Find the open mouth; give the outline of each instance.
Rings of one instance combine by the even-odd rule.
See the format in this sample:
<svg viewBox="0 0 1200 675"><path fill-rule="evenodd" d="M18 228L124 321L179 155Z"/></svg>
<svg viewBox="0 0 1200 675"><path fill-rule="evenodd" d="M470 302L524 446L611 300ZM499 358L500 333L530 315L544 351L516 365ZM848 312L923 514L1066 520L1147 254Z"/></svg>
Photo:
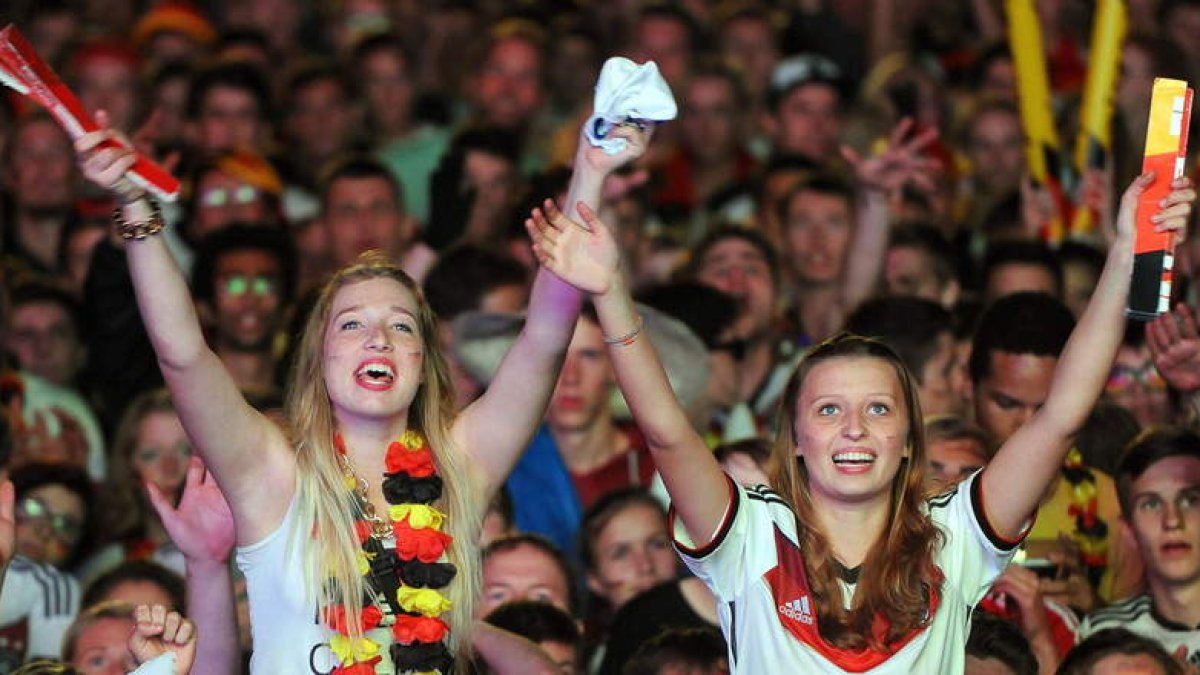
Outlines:
<svg viewBox="0 0 1200 675"><path fill-rule="evenodd" d="M1183 542L1169 542L1163 544L1160 548L1163 555L1171 556L1174 555L1184 555L1188 553L1192 550L1192 546L1190 544Z"/></svg>
<svg viewBox="0 0 1200 675"><path fill-rule="evenodd" d="M363 363L355 373L355 379L360 385L370 389L383 389L390 388L395 381L395 367L389 362L382 360L375 360Z"/></svg>
<svg viewBox="0 0 1200 675"><path fill-rule="evenodd" d="M875 461L876 457L873 453L862 451L845 451L837 453L833 456L833 461L836 466L846 468L862 468L869 467Z"/></svg>

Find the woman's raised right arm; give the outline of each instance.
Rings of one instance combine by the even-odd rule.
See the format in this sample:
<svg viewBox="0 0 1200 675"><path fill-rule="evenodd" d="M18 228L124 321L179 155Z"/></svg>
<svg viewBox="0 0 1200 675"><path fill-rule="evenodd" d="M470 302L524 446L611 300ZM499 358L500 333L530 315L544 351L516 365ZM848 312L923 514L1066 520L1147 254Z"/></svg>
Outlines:
<svg viewBox="0 0 1200 675"><path fill-rule="evenodd" d="M294 462L280 429L248 405L216 354L205 344L188 286L161 237L152 235L127 241L126 252L139 309L166 382L187 433L228 496L237 522L239 538L244 542L256 541L270 532L285 514L288 502L278 498L293 491ZM120 217L126 223L148 223L155 214L141 190L123 177L136 157L131 149L101 145L107 140L117 138L113 130L104 129L81 136L75 143L81 169L90 180L115 194L121 203Z"/></svg>
<svg viewBox="0 0 1200 675"><path fill-rule="evenodd" d="M577 209L587 228L564 216L549 199L544 206L548 220L538 211L527 224L539 262L566 281L591 294L618 384L653 456L676 511L696 546L706 545L722 523L730 504L728 480L675 396L655 348L642 330L643 326L619 266L619 256L611 232L586 205L580 204Z"/></svg>

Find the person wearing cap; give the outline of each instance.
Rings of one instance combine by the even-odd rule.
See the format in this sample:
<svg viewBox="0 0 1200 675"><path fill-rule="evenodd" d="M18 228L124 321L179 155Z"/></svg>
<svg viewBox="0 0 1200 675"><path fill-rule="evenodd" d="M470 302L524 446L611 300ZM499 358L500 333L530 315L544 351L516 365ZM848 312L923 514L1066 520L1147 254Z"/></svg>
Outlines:
<svg viewBox="0 0 1200 675"><path fill-rule="evenodd" d="M169 62L196 62L215 41L217 36L216 30L207 18L192 4L183 0L170 0L155 7L144 14L135 25L132 32L133 43L148 64L157 65Z"/></svg>
<svg viewBox="0 0 1200 675"><path fill-rule="evenodd" d="M763 123L771 139L773 155L798 155L819 164L836 161L838 157L838 144L841 127L840 113L843 103L843 89L845 82L842 71L833 61L816 54L799 54L785 59L777 64L771 76L767 94L768 112Z"/></svg>

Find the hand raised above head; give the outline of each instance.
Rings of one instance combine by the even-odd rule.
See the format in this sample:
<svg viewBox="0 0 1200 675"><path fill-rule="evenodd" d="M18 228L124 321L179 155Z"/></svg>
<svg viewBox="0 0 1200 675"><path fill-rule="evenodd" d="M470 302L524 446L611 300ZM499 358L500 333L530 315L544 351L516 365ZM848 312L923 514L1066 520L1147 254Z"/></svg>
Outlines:
<svg viewBox="0 0 1200 675"><path fill-rule="evenodd" d="M620 167L643 156L653 135L655 123L651 122L645 125L629 123L614 127L608 134L608 138L619 138L625 140L624 148L615 155L610 155L601 148L592 144L581 131L576 161L577 165L576 170L586 168L577 164L584 162L586 167L602 174L608 174Z"/></svg>
<svg viewBox="0 0 1200 675"><path fill-rule="evenodd" d="M602 294L610 288L614 279L619 273L619 249L608 226L598 219L592 210L581 202L576 206L587 227L574 221L560 211L552 200L546 200L541 208L535 209L525 223L533 244L533 250L540 263L564 281L587 293Z"/></svg>
<svg viewBox="0 0 1200 675"><path fill-rule="evenodd" d="M936 129L928 129L913 136L908 136L914 127L914 122L906 117L894 127L890 135L887 148L880 154L865 158L849 147L842 147L842 155L853 168L858 185L867 190L892 194L909 183L926 192L935 192L937 188L934 173L939 167L938 161L923 154L924 149L936 140L938 133Z"/></svg>
<svg viewBox="0 0 1200 675"><path fill-rule="evenodd" d="M133 183L125 175L138 158L133 143L119 132L109 127L107 114L103 111L97 111L96 120L100 127L97 131L85 133L75 140L74 145L80 170L87 179L102 188L112 193L123 202L133 201L145 194L144 190Z"/></svg>
<svg viewBox="0 0 1200 675"><path fill-rule="evenodd" d="M1173 312L1163 314L1147 325L1147 343L1151 351L1153 361L1159 372L1170 386L1183 393L1190 393L1200 390L1200 332L1193 312L1186 304L1180 303Z"/></svg>
<svg viewBox="0 0 1200 675"><path fill-rule="evenodd" d="M1190 180L1184 176L1173 180L1171 184L1171 192L1158 203L1159 210L1151 217L1157 232L1173 231L1175 244L1182 242L1186 234L1187 222L1197 195ZM1155 172L1147 172L1134 179L1121 198L1116 224L1118 238L1132 239L1135 232L1138 201L1143 193L1155 180Z"/></svg>

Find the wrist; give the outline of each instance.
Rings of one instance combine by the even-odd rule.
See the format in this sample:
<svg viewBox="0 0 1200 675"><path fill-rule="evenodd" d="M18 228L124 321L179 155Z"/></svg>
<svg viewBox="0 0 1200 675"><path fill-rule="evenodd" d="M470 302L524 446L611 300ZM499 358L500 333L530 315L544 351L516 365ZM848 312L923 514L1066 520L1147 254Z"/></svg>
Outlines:
<svg viewBox="0 0 1200 675"><path fill-rule="evenodd" d="M220 573L228 570L228 558L220 559L204 556L195 557L185 553L185 564L188 574L201 573L205 574Z"/></svg>

